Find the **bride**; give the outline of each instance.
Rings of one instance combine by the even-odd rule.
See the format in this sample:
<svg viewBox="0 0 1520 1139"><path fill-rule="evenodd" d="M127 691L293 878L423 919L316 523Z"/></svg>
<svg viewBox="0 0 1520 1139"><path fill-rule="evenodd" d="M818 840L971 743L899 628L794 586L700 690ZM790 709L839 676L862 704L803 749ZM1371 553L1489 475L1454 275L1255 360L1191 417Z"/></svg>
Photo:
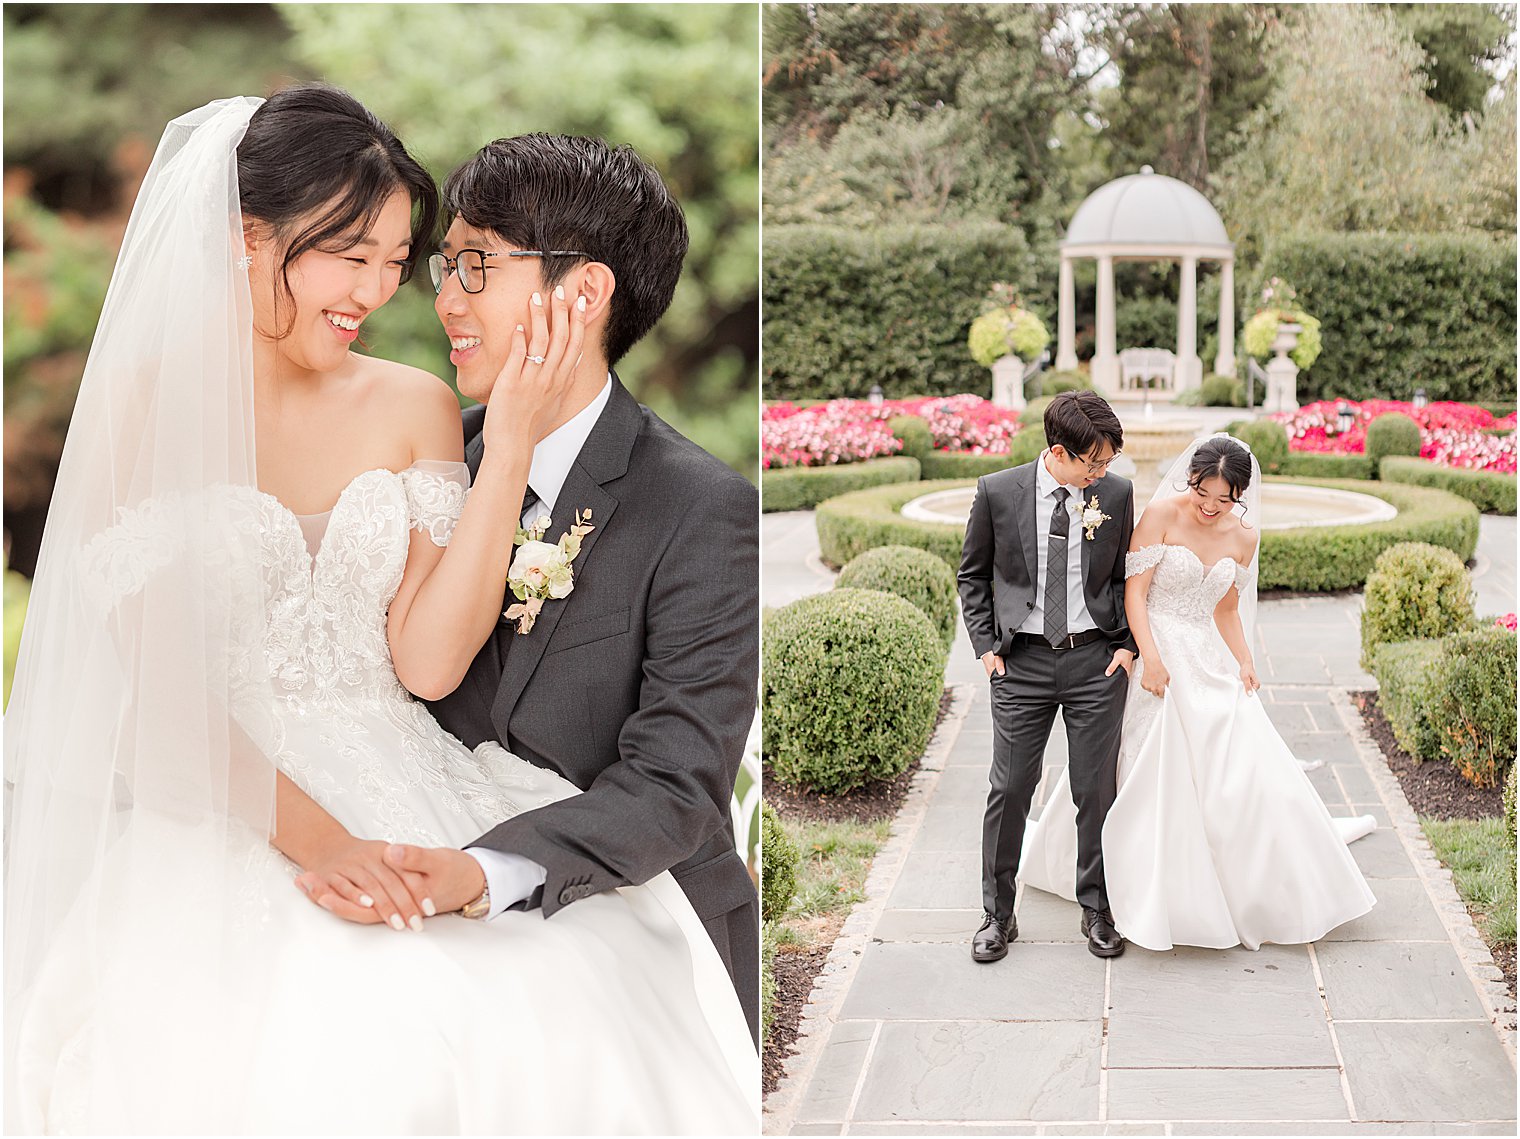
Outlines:
<svg viewBox="0 0 1520 1139"><path fill-rule="evenodd" d="M80 389L38 567L5 738L10 789L5 918L7 1130L58 1133L755 1133L758 1061L732 985L708 935L669 874L569 906L553 920L511 911L487 923L438 913L418 877L389 868L388 843L460 847L503 819L577 793L573 785L488 743L468 751L401 684L457 679L497 620L510 552L494 537L520 514L531 449L553 421L586 324L570 303L555 303L497 379L485 430L503 461L467 493L456 399L435 377L351 351L364 322L407 278L435 231L437 188L389 130L342 91L314 86L214 102L169 124L135 204ZM341 920L313 903L320 882L376 912L372 925Z"/></svg>
<svg viewBox="0 0 1520 1139"><path fill-rule="evenodd" d="M1195 441L1173 465L1135 527L1126 564L1125 612L1141 652L1129 682L1117 774L1118 791L1103 828L1103 851L1114 924L1123 936L1147 949L1164 950L1179 944L1217 948L1306 943L1369 911L1376 900L1346 846L1376 827L1373 818L1333 819L1262 707L1252 651L1259 547L1261 470L1247 447L1224 434ZM1073 899L1076 815L1064 769L1026 843L1020 871L1024 884Z"/></svg>

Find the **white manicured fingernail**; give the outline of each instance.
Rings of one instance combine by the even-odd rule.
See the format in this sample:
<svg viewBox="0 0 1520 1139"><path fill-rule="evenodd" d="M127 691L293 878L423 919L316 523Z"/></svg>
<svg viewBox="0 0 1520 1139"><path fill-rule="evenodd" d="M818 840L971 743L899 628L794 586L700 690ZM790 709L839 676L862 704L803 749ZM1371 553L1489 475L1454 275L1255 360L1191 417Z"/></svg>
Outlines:
<svg viewBox="0 0 1520 1139"><path fill-rule="evenodd" d="M524 327L521 323L516 326L516 330L519 334L524 332Z"/></svg>
<svg viewBox="0 0 1520 1139"><path fill-rule="evenodd" d="M408 924L412 931L419 933L423 931L423 921L421 917L414 915L408 920Z"/></svg>
<svg viewBox="0 0 1520 1139"><path fill-rule="evenodd" d="M565 299L565 292L562 285L556 285L554 292L555 299L562 301Z"/></svg>
<svg viewBox="0 0 1520 1139"><path fill-rule="evenodd" d="M421 907L425 915L429 917L436 916L437 910L434 902L429 898L424 898L421 903Z"/></svg>
<svg viewBox="0 0 1520 1139"><path fill-rule="evenodd" d="M397 931L402 931L406 928L403 920L399 914L393 914L388 923Z"/></svg>
<svg viewBox="0 0 1520 1139"><path fill-rule="evenodd" d="M583 295L577 298L576 307L579 312L585 312L587 305L587 300Z"/></svg>
<svg viewBox="0 0 1520 1139"><path fill-rule="evenodd" d="M542 307L542 298L539 292L534 292L531 297L531 303L536 306Z"/></svg>
<svg viewBox="0 0 1520 1139"><path fill-rule="evenodd" d="M364 893L359 900L361 905L365 907L373 907L374 903L372 898L368 895Z"/></svg>

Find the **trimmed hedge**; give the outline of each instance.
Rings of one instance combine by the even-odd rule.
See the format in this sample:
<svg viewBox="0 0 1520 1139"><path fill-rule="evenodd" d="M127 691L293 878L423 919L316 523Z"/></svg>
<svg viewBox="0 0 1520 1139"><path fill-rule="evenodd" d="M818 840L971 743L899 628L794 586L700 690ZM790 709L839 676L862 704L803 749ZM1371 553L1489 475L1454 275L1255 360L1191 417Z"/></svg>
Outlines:
<svg viewBox="0 0 1520 1139"><path fill-rule="evenodd" d="M1386 550L1378 557L1366 583L1364 606L1360 622L1361 646L1361 667L1370 671L1374 652L1382 644L1443 637L1474 625L1473 586L1464 564L1451 550L1422 543L1402 543Z"/></svg>
<svg viewBox="0 0 1520 1139"><path fill-rule="evenodd" d="M1422 440L1419 426L1411 417L1395 412L1390 412L1376 416L1369 425L1365 434L1365 455L1371 463L1380 464L1382 459L1389 456L1402 456L1419 457Z"/></svg>
<svg viewBox="0 0 1520 1139"><path fill-rule="evenodd" d="M1246 421L1238 426L1231 424L1231 434L1244 443L1252 450L1264 474L1279 474L1288 460L1289 452L1286 429L1281 424L1265 419Z"/></svg>
<svg viewBox="0 0 1520 1139"><path fill-rule="evenodd" d="M884 591L903 598L922 611L934 626L947 654L954 639L957 612L956 605L957 588L956 575L939 559L925 550L904 546L884 546L867 550L845 565L835 583L836 588L852 588Z"/></svg>
<svg viewBox="0 0 1520 1139"><path fill-rule="evenodd" d="M837 795L871 781L893 778L921 755L933 728L943 687L944 652L929 619L911 603L888 593L845 588L803 598L780 609L768 623L763 647L762 738L772 772L781 784Z"/></svg>
<svg viewBox="0 0 1520 1139"><path fill-rule="evenodd" d="M1515 475L1491 471L1468 470L1443 467L1423 459L1397 456L1383 459L1379 470L1382 481L1436 488L1466 498L1484 513L1515 516L1517 507L1517 480Z"/></svg>
<svg viewBox="0 0 1520 1139"><path fill-rule="evenodd" d="M1213 407L1244 407L1245 402L1244 382L1232 376L1212 374L1204 377L1199 391L1202 405Z"/></svg>
<svg viewBox="0 0 1520 1139"><path fill-rule="evenodd" d="M1024 427L1039 426L1043 431L1044 413L1058 392L1041 396L1028 402L1025 409L1020 413L1019 422Z"/></svg>
<svg viewBox="0 0 1520 1139"><path fill-rule="evenodd" d="M1480 787L1497 787L1514 764L1516 755L1516 731L1517 633L1493 627L1454 634L1442 640L1442 656L1429 719L1440 742L1440 751L1467 780Z"/></svg>
<svg viewBox="0 0 1520 1139"><path fill-rule="evenodd" d="M791 467L763 471L761 478L762 510L768 512L811 509L824 500L860 489L890 484L917 482L921 472L918 460L902 455L859 462L818 467Z"/></svg>
<svg viewBox="0 0 1520 1139"><path fill-rule="evenodd" d="M1370 670L1379 682L1379 704L1400 747L1419 763L1439 755L1439 739L1429 715L1439 680L1440 664L1443 654L1441 642L1433 639L1390 643L1378 646L1373 655Z"/></svg>
<svg viewBox="0 0 1520 1139"><path fill-rule="evenodd" d="M1089 373L1078 371L1046 371L1035 375L1026 382L1026 395L1038 385L1038 396L1053 396L1067 391L1092 390L1092 383Z"/></svg>
<svg viewBox="0 0 1520 1139"><path fill-rule="evenodd" d="M899 545L927 550L958 572L964 539L964 527L958 525L921 522L904 518L899 511L910 500L935 491L975 486L975 480L945 479L902 485L879 487L847 494L822 503L817 508L815 522L823 561L834 566L843 566L864 551L878 546Z"/></svg>
<svg viewBox="0 0 1520 1139"><path fill-rule="evenodd" d="M1510 858L1509 878L1514 881L1517 871L1516 861L1517 847L1517 773L1520 773L1520 767L1512 763L1505 781L1503 795L1505 832L1508 839Z"/></svg>
<svg viewBox="0 0 1520 1139"><path fill-rule="evenodd" d="M1425 542L1452 550L1464 562L1472 557L1478 538L1478 510L1465 500L1440 490L1375 482L1333 479L1275 480L1363 493L1391 503L1400 512L1393 520L1346 527L1306 527L1262 532L1259 587L1263 589L1326 591L1360 588L1365 584L1379 554L1402 542Z"/></svg>
<svg viewBox="0 0 1520 1139"><path fill-rule="evenodd" d="M1465 562L1476 549L1479 514L1470 502L1445 492L1427 488L1358 480L1277 478L1272 480L1364 493L1391 503L1401 513L1394 520L1347 527L1308 527L1262 532L1259 588L1307 591L1330 591L1362 588L1380 553L1401 542L1426 542L1452 550ZM930 551L958 571L965 534L959 525L918 522L904 518L899 511L911 499L940 490L973 487L974 480L937 480L930 482L879 487L844 495L820 504L815 518L823 560L840 567L865 550L881 545L905 545Z"/></svg>
<svg viewBox="0 0 1520 1139"><path fill-rule="evenodd" d="M1377 471L1366 455L1290 451L1282 464L1281 475L1298 478L1336 478L1370 480L1377 478Z"/></svg>
<svg viewBox="0 0 1520 1139"><path fill-rule="evenodd" d="M1417 377L1431 399L1489 403L1514 399L1516 388L1516 241L1458 234L1359 234L1297 233L1278 238L1265 249L1258 275L1243 288L1243 296L1259 296L1261 285L1274 274L1293 283L1300 304L1319 318L1326 332L1323 350L1314 367L1298 376L1299 399L1305 404L1324 398L1387 398L1391 377Z"/></svg>
<svg viewBox="0 0 1520 1139"><path fill-rule="evenodd" d="M953 225L890 225L861 228L820 225L783 225L767 227L762 282L764 389L770 399L862 397L877 383L889 398L982 391L990 385L989 373L969 357L965 343L970 323L983 312L986 290L993 281L1009 281L1020 295L1034 295L1037 270L1020 229L994 222L964 222Z"/></svg>
<svg viewBox="0 0 1520 1139"><path fill-rule="evenodd" d="M761 802L761 914L764 921L769 922L782 917L787 911L796 892L796 880L800 857L797 847L785 830L779 816L769 804Z"/></svg>

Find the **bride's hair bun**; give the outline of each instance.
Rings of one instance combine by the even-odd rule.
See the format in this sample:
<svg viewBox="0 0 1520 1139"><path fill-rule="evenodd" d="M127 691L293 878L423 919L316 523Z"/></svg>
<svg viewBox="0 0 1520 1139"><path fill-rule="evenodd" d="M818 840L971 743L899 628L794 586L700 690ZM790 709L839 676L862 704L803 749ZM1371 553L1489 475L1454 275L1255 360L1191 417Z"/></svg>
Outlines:
<svg viewBox="0 0 1520 1139"><path fill-rule="evenodd" d="M1210 438L1199 445L1190 462L1187 475L1187 485L1195 490L1203 481L1216 477L1224 479L1234 500L1239 501L1252 480L1252 467L1251 452L1240 442L1226 435L1218 435Z"/></svg>

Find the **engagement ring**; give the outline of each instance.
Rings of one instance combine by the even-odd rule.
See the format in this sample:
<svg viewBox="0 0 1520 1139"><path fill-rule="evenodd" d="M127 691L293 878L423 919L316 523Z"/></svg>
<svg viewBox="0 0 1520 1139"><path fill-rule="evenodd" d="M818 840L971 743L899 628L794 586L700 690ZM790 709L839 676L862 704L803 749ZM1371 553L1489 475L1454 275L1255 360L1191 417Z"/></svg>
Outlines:
<svg viewBox="0 0 1520 1139"><path fill-rule="evenodd" d="M527 362L537 365L542 365L546 358L542 355L530 355L526 357Z"/></svg>

